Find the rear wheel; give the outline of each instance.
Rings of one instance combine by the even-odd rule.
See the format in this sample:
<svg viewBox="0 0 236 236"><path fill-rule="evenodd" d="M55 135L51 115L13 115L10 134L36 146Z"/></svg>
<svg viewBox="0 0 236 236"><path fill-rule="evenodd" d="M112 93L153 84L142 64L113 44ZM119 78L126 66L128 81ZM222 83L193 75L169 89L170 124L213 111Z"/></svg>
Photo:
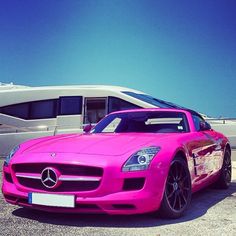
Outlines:
<svg viewBox="0 0 236 236"><path fill-rule="evenodd" d="M191 200L191 180L187 164L182 158L178 157L177 157L175 158L174 158L171 164L166 183L165 190L161 205L160 210L159 212L162 217L167 218L177 218L183 215L186 210L188 207Z"/></svg>
<svg viewBox="0 0 236 236"><path fill-rule="evenodd" d="M229 187L231 180L232 165L231 162L231 155L230 150L226 149L224 156L223 163L220 173L220 177L219 178L215 184L215 185L217 188L226 189Z"/></svg>

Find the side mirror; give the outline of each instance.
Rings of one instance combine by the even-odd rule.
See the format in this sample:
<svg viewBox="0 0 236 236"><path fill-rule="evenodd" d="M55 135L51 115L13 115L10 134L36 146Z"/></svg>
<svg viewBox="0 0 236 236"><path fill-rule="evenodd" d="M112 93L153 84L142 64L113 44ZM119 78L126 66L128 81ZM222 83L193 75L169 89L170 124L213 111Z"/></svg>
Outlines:
<svg viewBox="0 0 236 236"><path fill-rule="evenodd" d="M88 133L92 130L93 126L94 125L89 124L87 125L85 125L83 129L84 133Z"/></svg>
<svg viewBox="0 0 236 236"><path fill-rule="evenodd" d="M205 122L200 122L200 131L212 130L211 129L211 127L209 123Z"/></svg>

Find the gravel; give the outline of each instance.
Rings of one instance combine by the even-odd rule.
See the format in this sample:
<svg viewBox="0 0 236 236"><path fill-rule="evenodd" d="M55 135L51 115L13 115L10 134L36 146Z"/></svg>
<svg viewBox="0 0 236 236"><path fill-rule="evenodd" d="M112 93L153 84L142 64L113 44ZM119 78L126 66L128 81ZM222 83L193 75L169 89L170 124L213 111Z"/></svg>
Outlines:
<svg viewBox="0 0 236 236"><path fill-rule="evenodd" d="M191 205L185 216L180 219L174 220L165 220L148 215L118 216L101 215L75 214L47 213L34 210L26 209L8 204L4 200L2 194L0 194L0 235L35 235L39 236L52 235L60 235L109 236L117 235L122 236L128 235L141 236L178 235L189 235L193 236L206 235L224 235L231 236L236 235L236 152L233 152L233 182L228 190L221 190L209 188L203 190L193 195ZM3 163L3 159L0 159L0 167ZM0 176L0 182L2 181Z"/></svg>

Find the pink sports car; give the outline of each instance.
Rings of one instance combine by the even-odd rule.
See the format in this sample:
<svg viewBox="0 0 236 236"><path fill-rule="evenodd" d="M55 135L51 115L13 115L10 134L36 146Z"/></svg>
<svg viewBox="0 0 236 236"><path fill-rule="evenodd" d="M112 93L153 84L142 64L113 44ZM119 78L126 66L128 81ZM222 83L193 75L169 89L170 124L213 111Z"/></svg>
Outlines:
<svg viewBox="0 0 236 236"><path fill-rule="evenodd" d="M87 126L86 133L82 134L61 135L37 139L26 142L14 148L4 162L2 192L7 202L21 206L33 208L45 211L89 213L132 214L151 212L158 212L162 217L175 218L180 217L186 211L191 199L191 194L213 183L219 188L227 188L231 181L231 149L227 138L211 129L210 125L197 113L191 110L171 109L139 109L112 113L108 115L89 131Z"/></svg>

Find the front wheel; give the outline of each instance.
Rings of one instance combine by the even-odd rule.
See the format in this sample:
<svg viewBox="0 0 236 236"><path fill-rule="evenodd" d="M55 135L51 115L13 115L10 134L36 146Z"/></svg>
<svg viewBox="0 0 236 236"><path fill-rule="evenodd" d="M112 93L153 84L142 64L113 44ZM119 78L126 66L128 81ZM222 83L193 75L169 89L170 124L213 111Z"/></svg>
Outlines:
<svg viewBox="0 0 236 236"><path fill-rule="evenodd" d="M186 161L179 157L175 157L171 163L171 164L167 179L164 193L161 205L159 212L162 217L167 218L178 218L182 216L188 207L190 203L191 199L191 180L188 168Z"/></svg>

